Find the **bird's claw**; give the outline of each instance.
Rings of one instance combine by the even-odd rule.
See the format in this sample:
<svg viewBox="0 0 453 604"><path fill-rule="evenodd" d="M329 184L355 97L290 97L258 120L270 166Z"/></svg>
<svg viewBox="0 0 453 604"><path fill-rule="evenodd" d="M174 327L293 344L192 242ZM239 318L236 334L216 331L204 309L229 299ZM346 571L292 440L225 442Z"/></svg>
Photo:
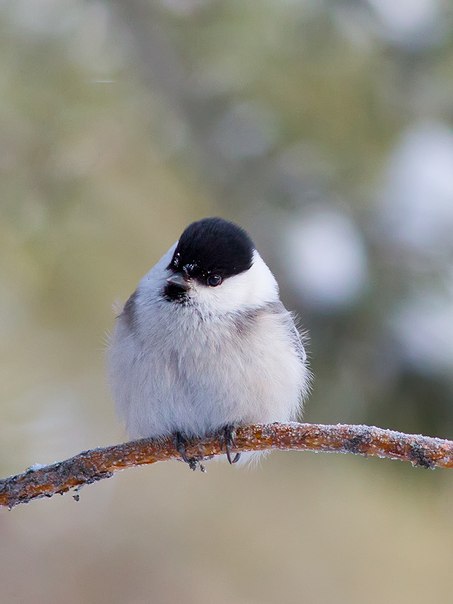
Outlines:
<svg viewBox="0 0 453 604"><path fill-rule="evenodd" d="M188 464L189 468L194 471L196 471L198 467L202 473L206 471L204 466L201 462L199 458L195 457L189 457L186 450L187 444L187 439L181 432L177 432L175 438L175 446L177 450L181 456L182 461Z"/></svg>
<svg viewBox="0 0 453 604"><path fill-rule="evenodd" d="M226 455L229 463L234 464L238 462L241 456L240 452L236 453L233 458L231 449L235 447L235 429L233 425L229 424L223 428L223 438L225 445Z"/></svg>

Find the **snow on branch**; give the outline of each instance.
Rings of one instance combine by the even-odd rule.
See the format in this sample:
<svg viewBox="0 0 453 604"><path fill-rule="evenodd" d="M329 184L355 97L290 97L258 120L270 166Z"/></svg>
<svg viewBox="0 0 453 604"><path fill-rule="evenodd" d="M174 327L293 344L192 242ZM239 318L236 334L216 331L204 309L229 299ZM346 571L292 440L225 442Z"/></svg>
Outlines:
<svg viewBox="0 0 453 604"><path fill-rule="evenodd" d="M237 428L235 435L235 444L230 448L234 452L259 451L276 449L301 451L350 453L406 461L425 468L453 468L453 441L419 435L413 435L362 425L326 425L299 423L276 424L254 425ZM74 490L74 498L78 499L77 491L84 486L112 476L118 470L180 458L173 438L158 440L144 439L117 445L85 451L69 459L46 466L33 466L21 474L0 480L0 505L10 508L37 498L48 497ZM201 460L224 453L224 440L220 435L187 442L186 453L188 457Z"/></svg>

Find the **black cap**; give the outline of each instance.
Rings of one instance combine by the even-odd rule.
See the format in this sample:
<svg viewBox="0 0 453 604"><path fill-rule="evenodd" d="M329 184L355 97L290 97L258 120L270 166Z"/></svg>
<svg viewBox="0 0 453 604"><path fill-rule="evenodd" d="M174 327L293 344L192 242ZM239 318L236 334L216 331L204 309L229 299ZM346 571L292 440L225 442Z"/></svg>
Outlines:
<svg viewBox="0 0 453 604"><path fill-rule="evenodd" d="M224 279L230 276L242 273L251 267L253 259L254 244L245 230L233 223L221 218L205 218L189 225L182 234L168 268L176 272L186 272L192 277L204 282L209 274L218 274Z"/></svg>

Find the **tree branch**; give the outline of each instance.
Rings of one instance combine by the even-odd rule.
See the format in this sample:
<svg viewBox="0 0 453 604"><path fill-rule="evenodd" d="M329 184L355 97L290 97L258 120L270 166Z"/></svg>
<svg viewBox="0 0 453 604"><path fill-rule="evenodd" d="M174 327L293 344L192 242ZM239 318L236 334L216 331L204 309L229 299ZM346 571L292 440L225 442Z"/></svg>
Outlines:
<svg viewBox="0 0 453 604"><path fill-rule="evenodd" d="M349 453L411 462L415 466L430 468L453 468L453 441L417 435L413 435L361 425L277 424L242 426L236 430L234 452L261 451L273 449ZM42 467L33 467L21 474L0 480L0 505L12 508L21 503L27 503L33 499L61 494L73 489L78 500L77 491L83 486L110 477L116 472L123 469L173 459L180 457L172 437L160 440L144 439L83 452L67 460ZM224 453L223 440L219 435L191 441L187 446L187 455L201 460Z"/></svg>

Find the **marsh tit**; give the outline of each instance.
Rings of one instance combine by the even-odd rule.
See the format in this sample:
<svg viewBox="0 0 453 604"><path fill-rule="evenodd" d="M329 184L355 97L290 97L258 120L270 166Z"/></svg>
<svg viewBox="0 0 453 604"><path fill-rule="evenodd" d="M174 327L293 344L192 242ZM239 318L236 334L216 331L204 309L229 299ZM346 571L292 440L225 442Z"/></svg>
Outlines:
<svg viewBox="0 0 453 604"><path fill-rule="evenodd" d="M110 380L118 412L131 438L175 436L178 449L193 470L197 460L186 458L184 445L187 438L222 432L229 462L238 460L230 454L234 427L254 423L288 422L296 418L308 389L309 379L305 349L292 317L280 300L277 282L246 232L238 226L220 218L205 218L189 225L179 239L141 280L135 292L130 296L117 320L109 351Z"/></svg>

